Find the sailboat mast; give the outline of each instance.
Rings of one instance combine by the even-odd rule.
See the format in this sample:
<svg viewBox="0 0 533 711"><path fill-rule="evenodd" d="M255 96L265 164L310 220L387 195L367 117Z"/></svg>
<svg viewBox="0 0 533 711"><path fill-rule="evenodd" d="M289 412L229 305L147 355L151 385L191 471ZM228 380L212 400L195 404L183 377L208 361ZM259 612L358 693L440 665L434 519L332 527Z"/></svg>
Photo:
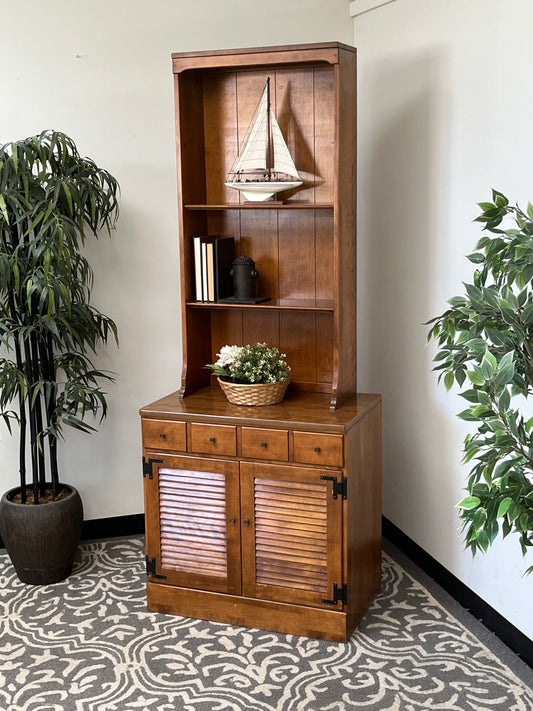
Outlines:
<svg viewBox="0 0 533 711"><path fill-rule="evenodd" d="M271 144L272 140L271 117L271 113L270 90L270 78L268 76L266 90L267 88L267 147L266 164L268 180L271 181L272 163L272 148Z"/></svg>

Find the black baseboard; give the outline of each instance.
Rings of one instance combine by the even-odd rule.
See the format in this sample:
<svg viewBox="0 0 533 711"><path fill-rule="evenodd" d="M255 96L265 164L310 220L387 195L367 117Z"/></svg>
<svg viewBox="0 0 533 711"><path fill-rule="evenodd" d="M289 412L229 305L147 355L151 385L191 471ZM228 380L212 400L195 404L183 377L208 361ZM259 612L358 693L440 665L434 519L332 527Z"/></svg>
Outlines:
<svg viewBox="0 0 533 711"><path fill-rule="evenodd" d="M435 559L391 522L383 516L382 523L383 536L408 557L464 608L479 620L526 663L529 667L533 668L533 642L499 613L451 573Z"/></svg>
<svg viewBox="0 0 533 711"><path fill-rule="evenodd" d="M84 521L82 529L81 539L84 540L110 538L120 536L128 536L142 534L145 532L145 520L143 514L134 514L129 515Z"/></svg>

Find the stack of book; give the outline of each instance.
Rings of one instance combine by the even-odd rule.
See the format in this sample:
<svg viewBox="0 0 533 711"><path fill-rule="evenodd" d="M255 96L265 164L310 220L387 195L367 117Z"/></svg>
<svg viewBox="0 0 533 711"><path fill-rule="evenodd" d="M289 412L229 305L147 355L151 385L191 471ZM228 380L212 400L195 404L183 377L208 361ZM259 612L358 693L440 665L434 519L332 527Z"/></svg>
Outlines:
<svg viewBox="0 0 533 711"><path fill-rule="evenodd" d="M233 295L233 280L230 273L235 254L234 237L223 237L219 235L193 236L193 242L196 296L196 301L218 301Z"/></svg>

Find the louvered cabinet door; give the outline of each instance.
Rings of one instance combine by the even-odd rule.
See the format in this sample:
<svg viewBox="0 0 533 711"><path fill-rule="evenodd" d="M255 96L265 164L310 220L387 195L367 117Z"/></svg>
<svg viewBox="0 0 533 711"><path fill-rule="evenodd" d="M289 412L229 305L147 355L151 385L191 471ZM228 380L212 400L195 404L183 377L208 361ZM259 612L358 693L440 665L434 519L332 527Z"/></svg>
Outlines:
<svg viewBox="0 0 533 711"><path fill-rule="evenodd" d="M241 594L240 568L239 493L238 462L154 454L152 458L152 478L145 477L145 494L147 517L146 545L148 561L152 568L151 581L211 591Z"/></svg>
<svg viewBox="0 0 533 711"><path fill-rule="evenodd" d="M342 496L334 497L330 480L320 478L323 474L332 475L331 470L248 463L241 463L242 546L243 554L243 594L252 597L322 607L341 608L342 602L333 602L335 588L342 589Z"/></svg>

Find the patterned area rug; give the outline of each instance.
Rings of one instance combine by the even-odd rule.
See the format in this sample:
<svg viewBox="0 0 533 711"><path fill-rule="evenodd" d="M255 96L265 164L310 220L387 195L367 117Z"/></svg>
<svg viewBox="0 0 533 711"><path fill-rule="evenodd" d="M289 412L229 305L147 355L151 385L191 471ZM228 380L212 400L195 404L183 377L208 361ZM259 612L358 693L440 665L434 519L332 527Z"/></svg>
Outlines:
<svg viewBox="0 0 533 711"><path fill-rule="evenodd" d="M9 711L342 711L349 708L378 711L532 711L533 692L522 679L428 592L426 588L388 555L383 555L383 590L348 644L334 643L146 612L145 602L144 541L140 538L83 544L80 550L81 556L70 579L60 584L40 587L27 586L19 582L4 551L0 556L0 710Z"/></svg>

